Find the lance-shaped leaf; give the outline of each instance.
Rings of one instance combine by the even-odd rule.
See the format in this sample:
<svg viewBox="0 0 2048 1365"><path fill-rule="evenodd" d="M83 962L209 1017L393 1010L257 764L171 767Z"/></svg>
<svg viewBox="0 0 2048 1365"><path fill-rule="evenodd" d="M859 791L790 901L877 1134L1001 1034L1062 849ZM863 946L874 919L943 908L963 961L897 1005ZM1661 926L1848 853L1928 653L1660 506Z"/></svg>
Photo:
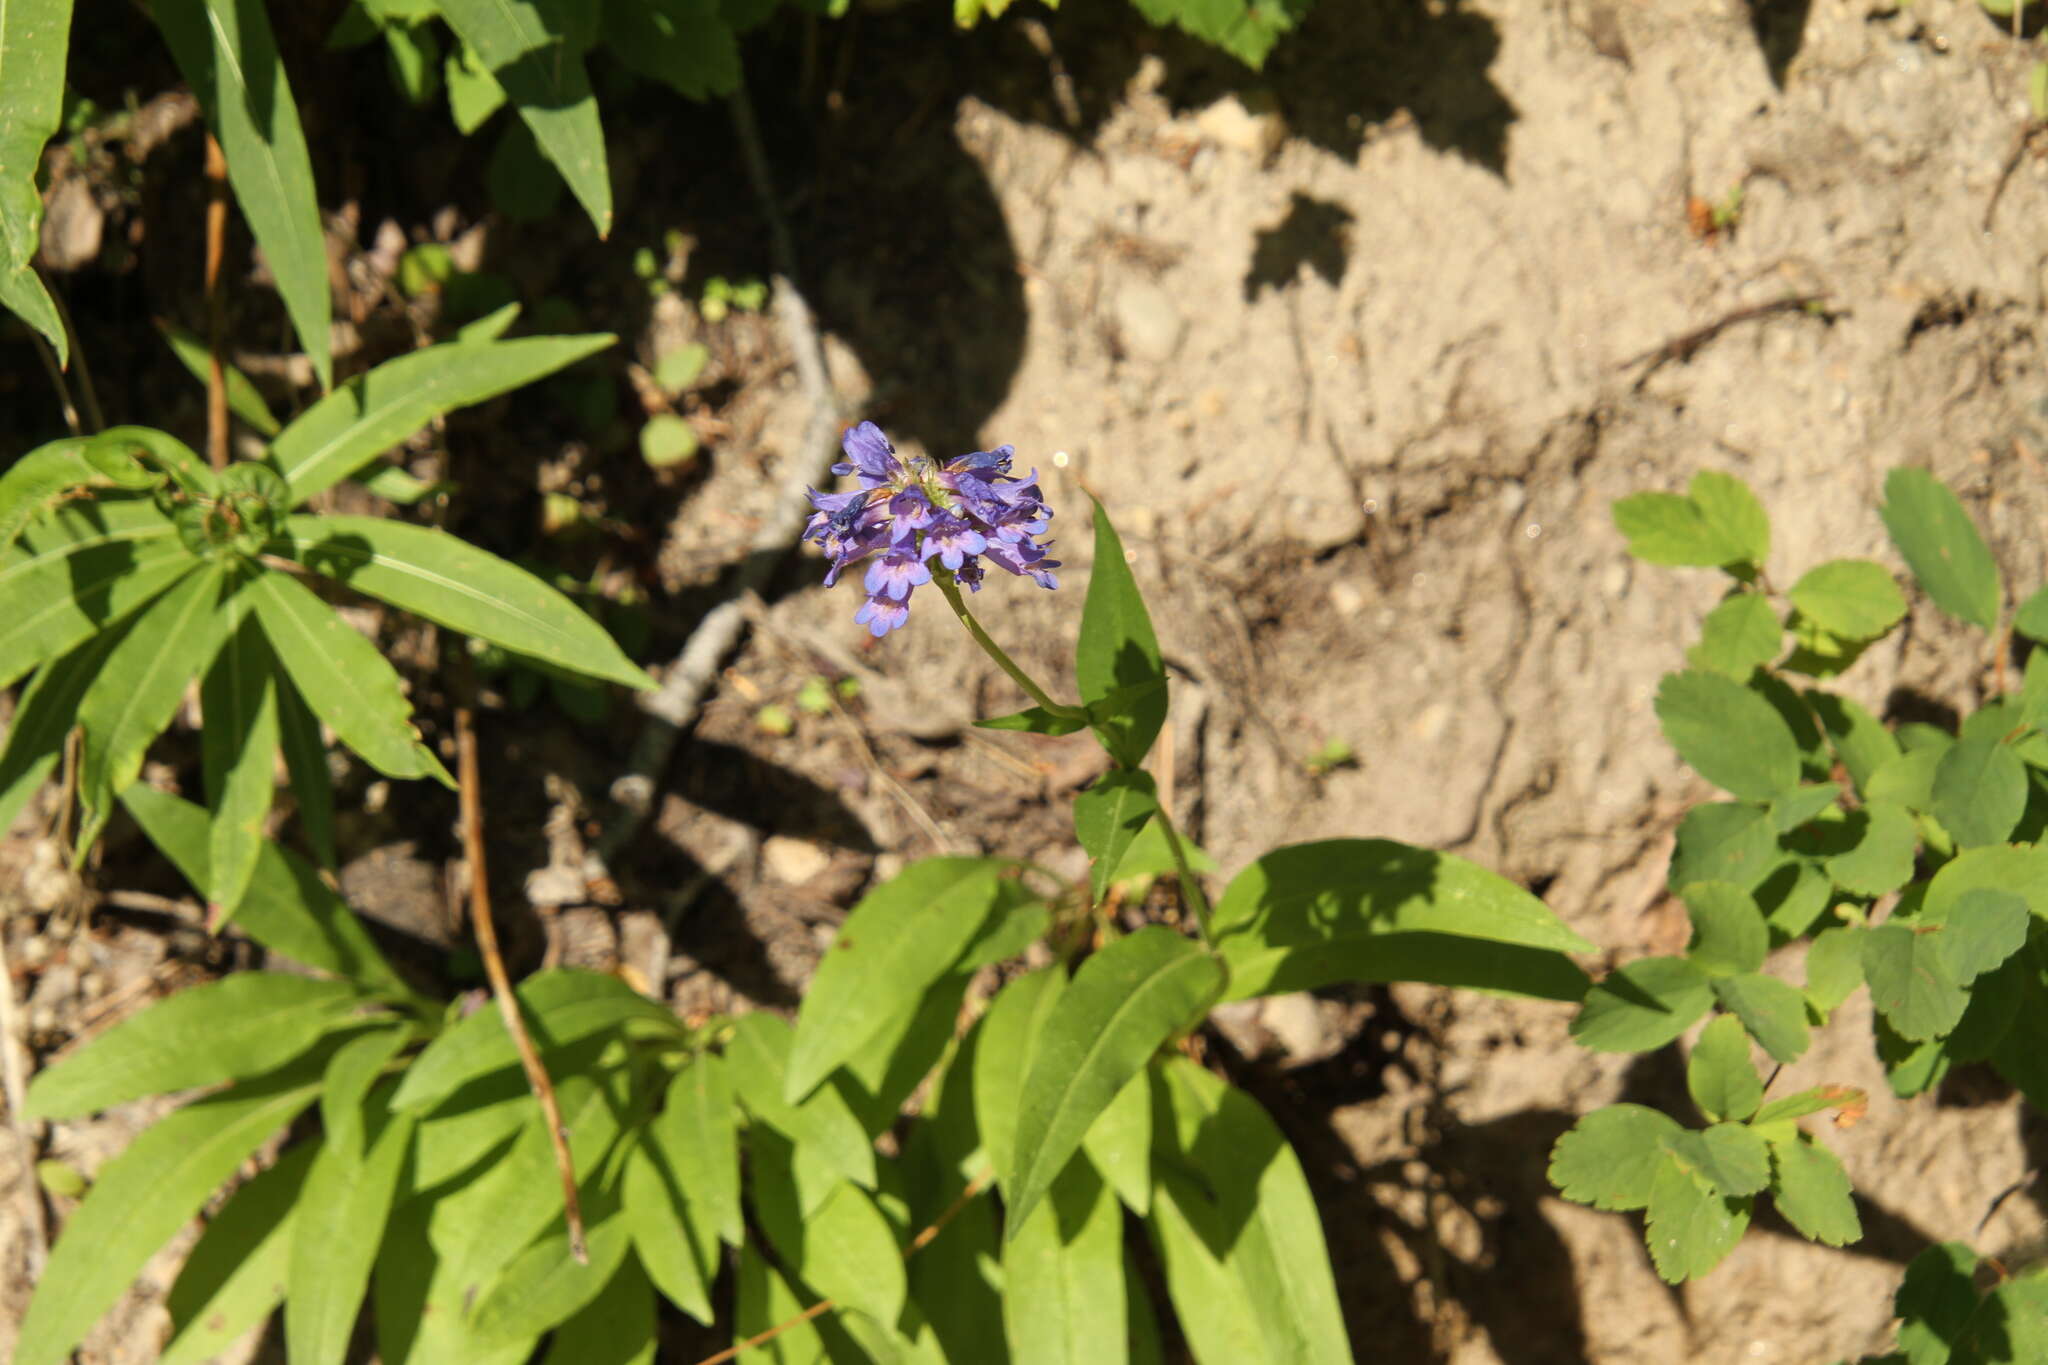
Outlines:
<svg viewBox="0 0 2048 1365"><path fill-rule="evenodd" d="M649 689L655 685L621 650L604 628L562 594L527 571L445 532L378 517L290 517L282 549L314 570L440 624L489 641L562 670Z"/></svg>
<svg viewBox="0 0 2048 1365"><path fill-rule="evenodd" d="M1231 968L1230 999L1311 988L1341 981L1427 980L1439 984L1473 986L1572 1001L1585 994L1586 976L1563 954L1595 951L1591 944L1564 926L1541 901L1509 881L1457 857L1389 841L1347 839L1315 842L1278 849L1253 862L1233 880L1216 904L1212 929L1219 950Z"/></svg>
<svg viewBox="0 0 2048 1365"><path fill-rule="evenodd" d="M222 361L226 399L230 410L253 429L265 436L276 436L282 428L254 384L244 372L233 364ZM159 317L154 323L180 363L202 385L209 384L212 357L206 344L187 330Z"/></svg>
<svg viewBox="0 0 2048 1365"><path fill-rule="evenodd" d="M657 1309L649 1279L633 1258L626 1258L596 1298L564 1322L553 1332L549 1349L540 1365L655 1365L657 1341Z"/></svg>
<svg viewBox="0 0 2048 1365"><path fill-rule="evenodd" d="M1098 734L1120 766L1133 769L1141 763L1164 725L1168 703L1163 662L1148 612L1125 557L1122 543L1103 508L1095 503L1095 554L1075 649L1075 674L1082 701L1093 706L1123 692L1119 714L1097 723Z"/></svg>
<svg viewBox="0 0 2048 1365"><path fill-rule="evenodd" d="M436 417L524 385L613 344L613 335L529 338L487 343L451 342L407 353L347 382L294 419L272 444L269 459L287 481L295 504L358 472L381 453L408 438Z"/></svg>
<svg viewBox="0 0 2048 1365"><path fill-rule="evenodd" d="M799 1014L785 1078L785 1098L797 1103L832 1071L868 1046L892 1022L914 1011L921 996L951 968L990 918L1004 861L983 858L941 857L921 860L870 893L848 914L832 946L824 955Z"/></svg>
<svg viewBox="0 0 2048 1365"><path fill-rule="evenodd" d="M209 858L213 884L206 889L209 900L232 911L245 893L264 839L263 826L274 796L274 770L279 734L273 655L254 618L245 617L218 653L201 686L204 723L201 732L204 785L213 816Z"/></svg>
<svg viewBox="0 0 2048 1365"><path fill-rule="evenodd" d="M799 1281L835 1302L867 1313L879 1323L893 1324L902 1313L907 1294L907 1280L896 1235L865 1190L839 1178L807 1214L803 1207L794 1146L783 1136L768 1131L750 1137L752 1205L778 1259Z"/></svg>
<svg viewBox="0 0 2048 1365"><path fill-rule="evenodd" d="M222 582L221 568L212 564L190 575L148 606L109 654L81 700L77 719L85 731L85 754L81 769L81 799L90 810L106 811L115 795L136 781L147 746L169 725L192 677L208 663L220 642L218 603Z"/></svg>
<svg viewBox="0 0 2048 1365"><path fill-rule="evenodd" d="M287 1274L293 1209L320 1144L308 1141L289 1148L274 1164L242 1185L207 1225L172 1286L166 1303L175 1331L158 1365L202 1365L229 1350L238 1339L270 1315L282 1298Z"/></svg>
<svg viewBox="0 0 2048 1365"><path fill-rule="evenodd" d="M1003 1320L1012 1359L1059 1365L1082 1365L1105 1358L1120 1358L1117 1348L1127 1333L1122 1224L1117 1198L1087 1160L1074 1160L1062 1172L1045 1199L1003 1248L1004 1281Z"/></svg>
<svg viewBox="0 0 2048 1365"><path fill-rule="evenodd" d="M970 1074L973 1112L982 1145L998 1182L1005 1188L1015 1188L1015 1139L1020 1096L1034 1057L1040 1033L1068 982L1063 968L1055 964L1029 972L1002 987L976 1030Z"/></svg>
<svg viewBox="0 0 2048 1365"><path fill-rule="evenodd" d="M314 713L348 746L381 772L399 779L431 775L453 789L453 779L419 739L411 723L411 707L399 676L376 647L288 574L266 570L242 588L279 663Z"/></svg>
<svg viewBox="0 0 2048 1365"><path fill-rule="evenodd" d="M579 18L569 0L438 0L439 13L503 88L550 162L554 164L590 217L600 237L609 236L613 212L602 130L582 57L590 35L575 33Z"/></svg>
<svg viewBox="0 0 2048 1365"><path fill-rule="evenodd" d="M270 972L246 972L178 992L128 1018L37 1074L27 1094L27 1113L36 1118L72 1118L103 1110L136 1098L261 1075L291 1060L343 1021L346 1011L363 999L355 984Z"/></svg>
<svg viewBox="0 0 2048 1365"><path fill-rule="evenodd" d="M1100 903L1133 841L1160 810L1156 785L1150 774L1138 770L1118 769L1106 774L1074 799L1074 822L1078 840L1091 858L1090 886L1092 899Z"/></svg>
<svg viewBox="0 0 2048 1365"><path fill-rule="evenodd" d="M596 1300L628 1255L632 1245L628 1225L615 1195L601 1194L586 1211L588 1261L580 1265L572 1254L565 1229L555 1226L511 1260L479 1296L470 1323L477 1336L490 1343L529 1340L567 1320Z"/></svg>
<svg viewBox="0 0 2048 1365"><path fill-rule="evenodd" d="M301 827L307 841L321 865L332 869L336 864L332 778L320 724L290 678L274 671L273 682L279 739Z"/></svg>
<svg viewBox="0 0 2048 1365"><path fill-rule="evenodd" d="M871 1140L841 1094L829 1084L816 1089L801 1104L791 1105L786 1098L786 1072L793 1041L790 1028L777 1017L755 1012L737 1019L725 1053L726 1071L741 1102L754 1117L785 1135L820 1162L864 1187L872 1187L876 1179L875 1153Z"/></svg>
<svg viewBox="0 0 2048 1365"><path fill-rule="evenodd" d="M1202 947L1162 926L1149 926L1088 958L1057 1002L1038 1039L1021 1098L1017 1122L1014 1184L1007 1188L1011 1236L1080 1145L1088 1129L1159 1047L1180 1030L1193 1025L1226 984L1223 964Z"/></svg>
<svg viewBox="0 0 2048 1365"><path fill-rule="evenodd" d="M702 1258L696 1221L680 1189L643 1143L627 1155L621 1179L622 1217L635 1256L656 1288L680 1309L708 1326L715 1319L708 1289L718 1270L716 1233L705 1239L714 1255Z"/></svg>
<svg viewBox="0 0 2048 1365"><path fill-rule="evenodd" d="M1088 1130L1082 1148L1122 1202L1141 1218L1148 1213L1152 1181L1151 1150L1153 1121L1151 1088L1144 1072L1134 1077Z"/></svg>
<svg viewBox="0 0 2048 1365"><path fill-rule="evenodd" d="M147 503L117 502L67 509L31 528L14 548L0 552L0 599L12 607L0 625L0 685L10 684L38 664L119 623L200 564L178 541L171 524Z"/></svg>
<svg viewBox="0 0 2048 1365"><path fill-rule="evenodd" d="M59 315L32 263L39 248L43 203L36 181L44 145L59 127L62 111L66 52L72 11L71 0L17 0L0 8L0 302L48 339L63 366L68 366L68 338Z"/></svg>
<svg viewBox="0 0 2048 1365"><path fill-rule="evenodd" d="M0 475L0 551L10 549L25 527L41 514L58 507L77 492L112 483L131 488L147 488L153 481L145 471L137 470L126 461L94 457L99 448L91 438L69 437L46 444L17 457Z"/></svg>
<svg viewBox="0 0 2048 1365"><path fill-rule="evenodd" d="M295 1211L284 1318L287 1358L305 1365L342 1365L410 1149L416 1119L408 1113L388 1117L366 1151L329 1143L316 1159Z"/></svg>
<svg viewBox="0 0 2048 1365"><path fill-rule="evenodd" d="M1581 1046L1597 1051L1651 1051L1670 1043L1712 1007L1714 995L1709 976L1696 964L1684 958L1655 957L1642 959L1619 968L1587 992L1582 1009L1572 1022L1569 1031Z"/></svg>
<svg viewBox="0 0 2048 1365"><path fill-rule="evenodd" d="M143 1265L175 1235L257 1147L312 1102L318 1087L318 1069L295 1069L262 1084L243 1086L179 1109L140 1135L99 1173L90 1193L65 1225L24 1318L16 1346L15 1365L60 1365L103 1313L130 1287Z"/></svg>
<svg viewBox="0 0 2048 1365"><path fill-rule="evenodd" d="M2001 595L1998 571L1987 546L1956 495L1926 470L1904 467L1892 470L1885 482L1886 501L1880 512L1889 534L1925 592L1945 613L1989 631L1997 626Z"/></svg>
<svg viewBox="0 0 2048 1365"><path fill-rule="evenodd" d="M1147 1227L1164 1274L1168 1294L1196 1365L1229 1365L1233 1362L1260 1362L1264 1365L1280 1365L1265 1349L1258 1320L1242 1280L1231 1273L1203 1233L1220 1220L1194 1177L1169 1168L1160 1170Z"/></svg>
<svg viewBox="0 0 2048 1365"><path fill-rule="evenodd" d="M699 1055L670 1083L663 1112L647 1127L645 1142L676 1180L678 1190L702 1213L708 1225L726 1244L737 1247L744 1239L738 1164L736 1100L725 1061L715 1054Z"/></svg>
<svg viewBox="0 0 2048 1365"><path fill-rule="evenodd" d="M323 388L331 387L331 303L326 248L311 166L293 94L263 7L230 0L159 0L151 9L178 65L195 92L226 157L229 179L240 207L263 251L285 306Z"/></svg>
<svg viewBox="0 0 2048 1365"><path fill-rule="evenodd" d="M68 654L44 666L24 693L0 751L0 829L8 828L58 762L68 735L75 722L78 705L107 657L124 636L125 627L115 627L82 644Z"/></svg>

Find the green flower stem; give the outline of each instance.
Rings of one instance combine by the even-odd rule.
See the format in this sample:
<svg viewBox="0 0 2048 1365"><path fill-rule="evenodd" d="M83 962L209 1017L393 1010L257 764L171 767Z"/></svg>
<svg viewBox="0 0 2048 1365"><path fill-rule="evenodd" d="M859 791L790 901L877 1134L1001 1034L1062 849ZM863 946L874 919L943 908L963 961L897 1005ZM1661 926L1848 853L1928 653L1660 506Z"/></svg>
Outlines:
<svg viewBox="0 0 2048 1365"><path fill-rule="evenodd" d="M941 567L934 573L933 580L941 590L956 616L981 648L1033 701L1050 713L1086 722L1089 718L1084 708L1058 703L1014 662L1010 657L987 633L968 609L951 572Z"/></svg>
<svg viewBox="0 0 2048 1365"><path fill-rule="evenodd" d="M1154 817L1159 823L1167 842L1179 876L1183 897L1195 916L1198 930L1205 943L1212 941L1211 924L1211 908L1197 877L1189 866L1180 836L1167 811L1162 803Z"/></svg>

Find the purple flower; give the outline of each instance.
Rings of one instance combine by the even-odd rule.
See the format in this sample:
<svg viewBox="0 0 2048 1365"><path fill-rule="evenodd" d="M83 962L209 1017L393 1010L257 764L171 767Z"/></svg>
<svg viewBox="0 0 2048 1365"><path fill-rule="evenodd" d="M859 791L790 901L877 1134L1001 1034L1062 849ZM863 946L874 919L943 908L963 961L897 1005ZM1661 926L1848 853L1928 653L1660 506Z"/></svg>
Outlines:
<svg viewBox="0 0 2048 1365"><path fill-rule="evenodd" d="M1037 482L1037 470L1022 479L1010 473L1014 450L1007 445L939 462L920 457L904 460L874 423L864 421L846 432L841 443L847 459L833 466L834 474L855 476L858 487L841 492L808 491L814 510L802 538L818 543L831 562L824 582L830 587L848 565L875 555L863 579L868 597L854 619L878 638L906 623L912 590L932 580L931 559L972 592L984 581L983 558L1049 588L1057 587L1056 567L1037 538L1047 530L1051 515Z"/></svg>

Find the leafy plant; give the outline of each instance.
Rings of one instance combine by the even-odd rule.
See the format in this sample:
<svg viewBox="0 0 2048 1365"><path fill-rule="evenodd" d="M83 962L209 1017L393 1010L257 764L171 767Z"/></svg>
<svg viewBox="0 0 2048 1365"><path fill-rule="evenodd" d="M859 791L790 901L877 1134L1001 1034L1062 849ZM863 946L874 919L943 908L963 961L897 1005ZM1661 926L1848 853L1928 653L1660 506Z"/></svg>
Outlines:
<svg viewBox="0 0 2048 1365"><path fill-rule="evenodd" d="M2039 846L2048 809L2048 654L2034 647L2022 677L1948 731L1919 723L1887 726L1853 700L1822 687L1905 620L1907 599L1884 566L1860 558L1824 561L1775 594L1765 569L1771 546L1769 519L1748 488L1730 475L1700 473L1686 496L1649 492L1617 501L1613 515L1636 557L1655 564L1720 568L1732 586L1706 619L1687 670L1665 676L1655 706L1666 737L1687 763L1734 799L1695 807L1680 824L1668 882L1693 923L1687 952L1626 964L1588 990L1571 1033L1592 1050L1631 1052L1663 1048L1712 1015L1691 1049L1687 1082L1708 1128L1691 1129L1640 1105L1613 1105L1583 1117L1555 1146L1550 1177L1566 1197L1607 1209L1645 1209L1647 1244L1660 1273L1673 1283L1710 1271L1740 1239L1756 1197L1767 1194L1795 1229L1829 1246L1861 1236L1842 1165L1795 1121L1831 1110L1842 1127L1862 1117L1863 1096L1832 1085L1771 1099L1753 1067L1753 1048L1781 1066L1804 1056L1818 1028L1858 989L1868 988L1877 1016L1874 1044L1900 1097L1926 1092L1956 1063L1986 1061L2038 1108L2048 1096L2035 1042L2048 1024L2048 853ZM1886 478L1882 521L1919 587L1938 609L2004 648L2005 591L1992 556L1957 497L1923 470L1901 467ZM2010 628L2036 642L2048 640L2048 590L2038 590L2011 615ZM1762 970L1770 949L1807 940L1803 987ZM1968 1359L2031 1360L2027 1351Z"/></svg>

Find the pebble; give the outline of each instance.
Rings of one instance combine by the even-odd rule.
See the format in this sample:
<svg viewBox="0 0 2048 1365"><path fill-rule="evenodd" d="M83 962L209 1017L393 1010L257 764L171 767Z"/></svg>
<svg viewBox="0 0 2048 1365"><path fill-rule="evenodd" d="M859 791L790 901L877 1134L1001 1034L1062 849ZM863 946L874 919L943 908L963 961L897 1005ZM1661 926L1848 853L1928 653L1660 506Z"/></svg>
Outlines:
<svg viewBox="0 0 2048 1365"><path fill-rule="evenodd" d="M1247 154L1263 162L1276 153L1288 134L1286 124L1280 112L1277 98L1267 91L1227 95L1201 111L1194 120L1201 133L1219 146Z"/></svg>
<svg viewBox="0 0 2048 1365"><path fill-rule="evenodd" d="M797 885L808 881L824 871L830 864L830 855L813 842L788 836L776 835L765 839L761 852L763 870L769 878L787 885Z"/></svg>
<svg viewBox="0 0 2048 1365"><path fill-rule="evenodd" d="M1118 288L1115 304L1115 315L1119 334L1127 352L1138 361L1156 363L1169 359L1178 347L1184 327L1184 320L1173 296L1159 284L1148 279L1127 279Z"/></svg>

